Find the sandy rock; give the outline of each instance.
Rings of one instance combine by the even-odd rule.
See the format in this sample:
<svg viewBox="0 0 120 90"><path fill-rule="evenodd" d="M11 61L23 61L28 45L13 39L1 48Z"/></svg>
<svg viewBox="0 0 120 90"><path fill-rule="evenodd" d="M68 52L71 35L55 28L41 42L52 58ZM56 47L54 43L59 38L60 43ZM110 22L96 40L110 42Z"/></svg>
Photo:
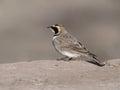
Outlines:
<svg viewBox="0 0 120 90"><path fill-rule="evenodd" d="M28 62L22 62L7 64L1 64L0 67L0 90L120 90L120 59L115 59L117 60L112 60L108 61L107 65L102 67L100 67L84 61L72 61L68 62L64 61L48 60L43 60Z"/></svg>

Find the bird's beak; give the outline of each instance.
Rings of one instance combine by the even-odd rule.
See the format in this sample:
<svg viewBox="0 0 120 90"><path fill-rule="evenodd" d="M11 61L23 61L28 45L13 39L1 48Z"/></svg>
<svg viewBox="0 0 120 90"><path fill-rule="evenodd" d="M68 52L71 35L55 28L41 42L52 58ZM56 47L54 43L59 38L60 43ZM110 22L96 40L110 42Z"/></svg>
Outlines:
<svg viewBox="0 0 120 90"><path fill-rule="evenodd" d="M48 26L47 28L52 28L52 26Z"/></svg>

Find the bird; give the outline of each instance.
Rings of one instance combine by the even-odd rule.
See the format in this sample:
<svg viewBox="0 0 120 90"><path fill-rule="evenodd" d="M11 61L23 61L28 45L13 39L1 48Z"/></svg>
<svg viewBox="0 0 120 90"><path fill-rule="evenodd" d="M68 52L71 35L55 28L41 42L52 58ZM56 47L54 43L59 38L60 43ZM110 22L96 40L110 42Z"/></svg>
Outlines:
<svg viewBox="0 0 120 90"><path fill-rule="evenodd" d="M99 66L103 66L107 63L103 62L100 61L102 60L99 60L97 56L89 51L78 39L69 33L63 25L57 24L52 25L47 27L50 28L54 34L52 39L52 43L56 51L61 54L65 56L65 57L59 59L57 60L62 60L69 61L75 58L77 58L81 56L85 56L90 58L91 59L93 60L91 61L87 61L94 64L95 64Z"/></svg>

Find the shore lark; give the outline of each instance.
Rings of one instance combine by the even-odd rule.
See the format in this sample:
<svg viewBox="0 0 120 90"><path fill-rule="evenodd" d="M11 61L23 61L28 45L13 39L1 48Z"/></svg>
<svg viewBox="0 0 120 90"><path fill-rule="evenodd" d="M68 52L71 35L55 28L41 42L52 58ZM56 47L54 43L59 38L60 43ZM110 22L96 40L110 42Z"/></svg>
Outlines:
<svg viewBox="0 0 120 90"><path fill-rule="evenodd" d="M97 56L86 49L84 45L73 36L67 32L67 31L64 27L64 26L57 24L53 25L48 27L49 29L50 27L54 34L52 41L54 48L60 53L66 57L60 59L65 60L72 60L73 58L77 58L81 56L82 55L89 57L92 59L92 62L90 62L96 64L100 66L104 66L106 64L102 62L97 58Z"/></svg>

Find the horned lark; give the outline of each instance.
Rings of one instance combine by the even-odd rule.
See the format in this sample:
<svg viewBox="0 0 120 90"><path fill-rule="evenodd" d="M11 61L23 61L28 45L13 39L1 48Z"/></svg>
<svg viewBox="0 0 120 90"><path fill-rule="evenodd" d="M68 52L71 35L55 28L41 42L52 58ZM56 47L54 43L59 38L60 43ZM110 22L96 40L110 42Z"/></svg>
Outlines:
<svg viewBox="0 0 120 90"><path fill-rule="evenodd" d="M54 33L54 35L52 41L54 48L60 53L65 56L67 57L62 58L60 59L66 60L70 60L74 58L80 57L82 55L89 57L94 60L92 60L93 62L91 63L95 63L100 66L104 66L106 64L102 62L97 58L97 57L96 55L87 50L83 44L80 44L82 43L78 41L75 37L68 33L66 29L65 30L64 26L56 24L48 27L48 28L52 28L51 29Z"/></svg>

